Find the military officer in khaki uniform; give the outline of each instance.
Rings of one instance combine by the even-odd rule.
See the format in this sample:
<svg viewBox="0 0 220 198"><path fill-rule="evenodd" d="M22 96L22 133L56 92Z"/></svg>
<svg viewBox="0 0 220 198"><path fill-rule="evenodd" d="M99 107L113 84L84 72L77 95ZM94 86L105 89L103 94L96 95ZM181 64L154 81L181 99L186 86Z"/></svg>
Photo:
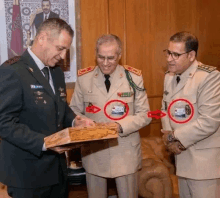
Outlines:
<svg viewBox="0 0 220 198"><path fill-rule="evenodd" d="M164 50L167 60L168 71L165 76L164 87L164 92L162 104L162 110L168 114L162 119L163 133L163 139L169 150L175 154L177 173L179 180L179 189L181 198L219 198L220 182L220 94L220 74L215 67L205 65L197 61L196 58L198 47L198 41L195 36L187 32L179 32L172 36L169 43L168 49Z"/></svg>
<svg viewBox="0 0 220 198"><path fill-rule="evenodd" d="M120 198L138 198L137 170L141 168L141 157L140 138L138 130L149 124L151 120L147 115L149 108L148 100L144 88L143 81L140 70L127 66L122 66L118 64L121 57L121 41L116 35L104 35L97 40L96 47L96 57L98 66L94 67L90 67L80 70L70 107L79 115L85 116L97 122L103 122L107 123L116 122L118 123L119 138L115 139L92 142L87 144L82 149L82 159L83 165L86 171L88 192L90 197L95 198L107 198L107 178L115 178L118 192ZM98 113L91 113L86 111L86 107L93 105L101 109ZM106 108L106 114L103 112ZM121 100L116 102L113 100Z"/></svg>

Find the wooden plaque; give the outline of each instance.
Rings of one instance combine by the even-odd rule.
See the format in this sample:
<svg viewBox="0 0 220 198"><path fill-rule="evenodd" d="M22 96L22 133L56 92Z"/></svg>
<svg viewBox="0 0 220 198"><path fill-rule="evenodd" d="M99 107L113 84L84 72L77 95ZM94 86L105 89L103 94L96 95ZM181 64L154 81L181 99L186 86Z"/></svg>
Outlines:
<svg viewBox="0 0 220 198"><path fill-rule="evenodd" d="M67 128L51 135L44 138L46 148L50 148L58 146L75 143L80 143L84 142L101 140L106 139L116 138L118 137L116 125L115 123L112 123L112 125L98 124L97 123L95 127L73 127Z"/></svg>

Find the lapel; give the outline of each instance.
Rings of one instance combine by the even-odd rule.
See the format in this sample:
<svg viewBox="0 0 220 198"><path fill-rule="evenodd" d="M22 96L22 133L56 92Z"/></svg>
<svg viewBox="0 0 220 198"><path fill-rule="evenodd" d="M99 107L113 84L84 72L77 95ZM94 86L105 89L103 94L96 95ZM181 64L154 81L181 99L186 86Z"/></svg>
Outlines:
<svg viewBox="0 0 220 198"><path fill-rule="evenodd" d="M109 91L107 95L107 100L117 91L122 84L123 83L123 79L122 81L124 74L125 76L124 68L119 65L116 68L115 73L114 71L113 79L111 81L111 85Z"/></svg>
<svg viewBox="0 0 220 198"><path fill-rule="evenodd" d="M49 95L55 100L56 100L56 98L51 87L49 83L43 75L38 67L35 62L30 55L27 50L26 50L23 55L21 59L22 59L26 67L26 68L31 74L44 88Z"/></svg>
<svg viewBox="0 0 220 198"><path fill-rule="evenodd" d="M192 65L183 73L181 74L180 79L181 79L177 86L175 86L174 90L172 94L172 98L173 97L184 88L184 87L188 81L188 80L192 78L196 71L198 64L197 60L196 62L195 60ZM172 84L171 86L177 85L176 84L176 76L174 76L171 84Z"/></svg>

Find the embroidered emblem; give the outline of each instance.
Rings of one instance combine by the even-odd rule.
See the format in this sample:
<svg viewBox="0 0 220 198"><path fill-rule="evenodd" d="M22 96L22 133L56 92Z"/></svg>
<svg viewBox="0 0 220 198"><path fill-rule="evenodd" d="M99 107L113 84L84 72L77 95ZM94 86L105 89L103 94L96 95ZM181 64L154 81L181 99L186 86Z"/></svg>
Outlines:
<svg viewBox="0 0 220 198"><path fill-rule="evenodd" d="M84 74L88 73L94 70L95 66L91 66L83 69L78 70L78 76L80 76Z"/></svg>
<svg viewBox="0 0 220 198"><path fill-rule="evenodd" d="M141 75L141 70L139 70L130 66L126 65L124 65L124 68L129 71L139 76Z"/></svg>

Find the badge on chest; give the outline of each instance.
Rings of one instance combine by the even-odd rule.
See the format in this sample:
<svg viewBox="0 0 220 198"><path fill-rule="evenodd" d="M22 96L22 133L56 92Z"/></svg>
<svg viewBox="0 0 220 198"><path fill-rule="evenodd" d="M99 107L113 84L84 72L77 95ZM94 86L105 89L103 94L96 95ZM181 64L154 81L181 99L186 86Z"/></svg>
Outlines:
<svg viewBox="0 0 220 198"><path fill-rule="evenodd" d="M113 107L111 113L112 114L119 115L123 115L125 112L125 107L123 106L116 105L114 106Z"/></svg>

